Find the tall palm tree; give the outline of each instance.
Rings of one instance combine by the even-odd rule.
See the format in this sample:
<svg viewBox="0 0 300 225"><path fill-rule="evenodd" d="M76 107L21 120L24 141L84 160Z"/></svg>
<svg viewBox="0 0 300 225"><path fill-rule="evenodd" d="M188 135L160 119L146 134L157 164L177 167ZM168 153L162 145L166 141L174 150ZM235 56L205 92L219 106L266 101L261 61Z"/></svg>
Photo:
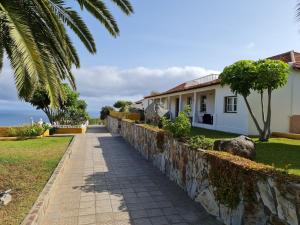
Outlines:
<svg viewBox="0 0 300 225"><path fill-rule="evenodd" d="M92 54L96 53L96 46L93 37L84 21L76 10L66 5L67 0L0 0L0 70L3 66L3 61L5 52L14 71L14 77L19 96L22 98L28 98L33 92L37 86L41 85L47 88L52 103L56 103L59 96L63 95L61 87L62 80L68 79L73 88L76 88L74 77L71 71L71 66L80 67L80 61L76 49L72 43L66 31L67 26L77 35L88 50ZM103 0L73 0L79 4L81 10L86 10L102 24L113 37L119 36L119 28L113 16L106 6ZM112 0L127 16L134 12L129 0L128 0Z"/></svg>

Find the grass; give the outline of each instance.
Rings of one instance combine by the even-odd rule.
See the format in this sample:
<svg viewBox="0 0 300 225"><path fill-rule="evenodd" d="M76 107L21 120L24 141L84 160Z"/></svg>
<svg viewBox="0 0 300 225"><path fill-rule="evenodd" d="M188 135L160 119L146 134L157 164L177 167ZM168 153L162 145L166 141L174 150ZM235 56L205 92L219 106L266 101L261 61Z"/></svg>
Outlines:
<svg viewBox="0 0 300 225"><path fill-rule="evenodd" d="M13 225L20 224L29 211L56 167L71 140L71 137L47 137L49 138L23 140L21 141L0 141L0 192L8 189L12 189L12 202L6 206L0 208L0 224Z"/></svg>
<svg viewBox="0 0 300 225"><path fill-rule="evenodd" d="M256 149L257 153L255 161L258 162L273 166L278 169L287 170L291 174L300 176L300 140L295 140L284 138L270 138L269 142L259 142L257 138L254 138L256 145ZM217 131L200 128L192 128L191 136L200 135L204 135L209 138L216 139L233 138L239 136L238 134L235 134Z"/></svg>

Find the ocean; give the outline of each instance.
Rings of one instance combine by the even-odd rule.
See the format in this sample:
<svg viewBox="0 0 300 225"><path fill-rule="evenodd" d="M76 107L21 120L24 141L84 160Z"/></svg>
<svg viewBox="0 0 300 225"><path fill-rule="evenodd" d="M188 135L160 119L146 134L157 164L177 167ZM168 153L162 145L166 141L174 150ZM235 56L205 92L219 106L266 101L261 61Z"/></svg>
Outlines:
<svg viewBox="0 0 300 225"><path fill-rule="evenodd" d="M48 122L47 116L41 111L40 110L24 111L5 111L1 110L0 113L0 126L13 126L27 124L31 124L31 122L32 120L37 122L38 121L39 121L42 117L43 121Z"/></svg>

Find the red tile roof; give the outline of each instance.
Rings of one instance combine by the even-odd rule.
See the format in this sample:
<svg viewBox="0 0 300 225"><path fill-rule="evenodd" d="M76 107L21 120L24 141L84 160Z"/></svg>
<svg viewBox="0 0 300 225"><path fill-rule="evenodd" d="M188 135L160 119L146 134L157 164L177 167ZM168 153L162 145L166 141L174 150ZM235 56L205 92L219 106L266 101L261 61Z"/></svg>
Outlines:
<svg viewBox="0 0 300 225"><path fill-rule="evenodd" d="M195 89L199 88L206 87L218 84L220 84L220 80L219 79L215 79L215 80L199 84L192 85L188 85L188 82L182 83L175 87L165 92L158 94L146 96L145 98L156 97L179 92L184 91ZM287 63L291 63L293 68L296 69L300 69L300 53L294 51L291 51L270 57L268 59L281 60Z"/></svg>
<svg viewBox="0 0 300 225"><path fill-rule="evenodd" d="M190 90L200 88L211 86L215 85L220 84L220 80L219 79L215 79L215 80L199 84L190 86L187 86L187 82L181 84L165 92L163 92L159 94L146 96L145 98L155 97L162 96L168 94L176 93L178 92Z"/></svg>
<svg viewBox="0 0 300 225"><path fill-rule="evenodd" d="M280 60L285 61L283 62L294 64L292 65L296 64L300 64L300 53L298 52L293 51L289 51L289 52L284 53L270 57L269 58L269 59Z"/></svg>

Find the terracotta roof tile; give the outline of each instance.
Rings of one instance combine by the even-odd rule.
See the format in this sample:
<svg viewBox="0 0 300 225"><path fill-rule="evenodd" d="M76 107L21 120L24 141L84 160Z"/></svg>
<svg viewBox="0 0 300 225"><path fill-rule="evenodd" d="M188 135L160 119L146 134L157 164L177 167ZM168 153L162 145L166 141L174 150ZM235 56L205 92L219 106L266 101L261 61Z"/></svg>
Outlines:
<svg viewBox="0 0 300 225"><path fill-rule="evenodd" d="M188 87L186 82L179 85L165 92L160 93L160 94L155 95L151 95L144 97L146 98L162 96L168 94L176 93L179 92L184 91L191 90L199 88L206 87L214 85L220 84L220 80L219 79L215 79L215 80L199 84L190 86L189 85Z"/></svg>
<svg viewBox="0 0 300 225"><path fill-rule="evenodd" d="M300 53L294 51L291 51L284 53L270 57L268 58L270 59L281 60L287 63L300 63Z"/></svg>

